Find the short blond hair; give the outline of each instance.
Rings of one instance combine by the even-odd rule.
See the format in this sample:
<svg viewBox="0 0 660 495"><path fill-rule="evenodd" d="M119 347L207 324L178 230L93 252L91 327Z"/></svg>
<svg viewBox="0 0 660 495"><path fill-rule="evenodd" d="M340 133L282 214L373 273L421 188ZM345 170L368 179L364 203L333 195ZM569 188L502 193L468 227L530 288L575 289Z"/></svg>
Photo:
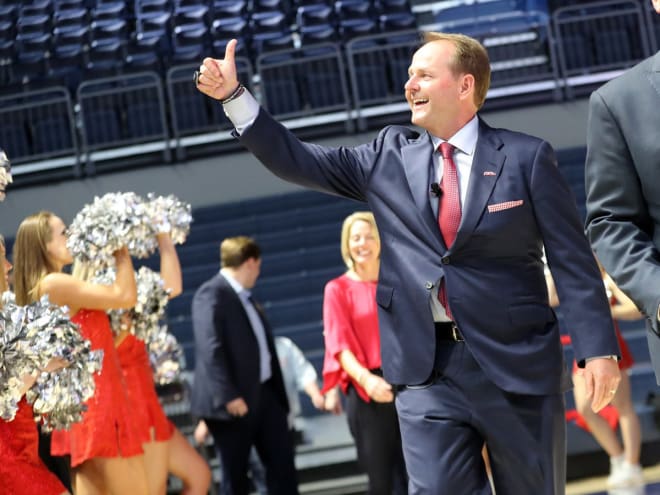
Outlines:
<svg viewBox="0 0 660 495"><path fill-rule="evenodd" d="M222 268L237 268L250 258L261 259L261 251L258 245L252 238L245 236L238 236L224 239L220 246L220 259Z"/></svg>
<svg viewBox="0 0 660 495"><path fill-rule="evenodd" d="M379 245L380 245L380 239L378 230L373 213L368 211L357 211L346 217L342 224L341 235L341 254L345 264L351 270L354 266L354 262L351 256L349 247L350 231L353 225L358 221L363 221L371 225L373 234Z"/></svg>
<svg viewBox="0 0 660 495"><path fill-rule="evenodd" d="M474 102L478 110L482 107L485 101L490 84L491 76L491 68L488 54L486 48L476 39L462 34L435 32L426 32L423 37L424 42L428 43L436 41L448 41L454 44L455 50L455 55L450 67L452 71L455 75L466 74L471 74L475 80Z"/></svg>

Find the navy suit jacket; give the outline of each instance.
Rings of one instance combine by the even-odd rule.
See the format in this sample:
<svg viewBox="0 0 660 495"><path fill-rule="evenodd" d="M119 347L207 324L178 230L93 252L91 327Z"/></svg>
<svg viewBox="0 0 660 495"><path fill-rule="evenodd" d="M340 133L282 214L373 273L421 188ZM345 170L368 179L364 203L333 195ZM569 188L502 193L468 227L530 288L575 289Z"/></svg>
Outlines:
<svg viewBox="0 0 660 495"><path fill-rule="evenodd" d="M254 123L240 137L240 141L277 176L307 187L367 202L376 217L381 240L381 262L377 295L384 377L393 384L416 384L426 382L434 368L435 334L430 305L431 290L444 276L452 313L471 351L488 377L503 390L520 393L539 394L559 393L570 386L554 313L549 306L542 261L543 243L569 323L578 362L592 356L619 354L603 284L580 222L573 197L558 170L553 150L547 142L524 134L493 128L481 123L462 220L455 242L448 251L442 240L432 208L429 192L433 167L433 147L430 135L401 126L387 126L372 142L352 148L330 148L302 142L262 109Z"/></svg>
<svg viewBox="0 0 660 495"><path fill-rule="evenodd" d="M646 315L651 356L657 377L660 384L660 327L657 316L660 297L660 51L612 81L593 93L591 97L587 143L586 179L587 199L587 229L596 253L610 275Z"/></svg>
<svg viewBox="0 0 660 495"><path fill-rule="evenodd" d="M195 362L194 379L191 397L191 412L198 417L226 420L233 419L226 410L226 403L241 396L246 402L249 410L255 410L259 399L260 385L260 364L258 343L247 314L237 294L221 274L217 274L198 288L192 300L192 315L195 346ZM272 381L277 397L288 412L288 403L271 329L260 310L271 356Z"/></svg>

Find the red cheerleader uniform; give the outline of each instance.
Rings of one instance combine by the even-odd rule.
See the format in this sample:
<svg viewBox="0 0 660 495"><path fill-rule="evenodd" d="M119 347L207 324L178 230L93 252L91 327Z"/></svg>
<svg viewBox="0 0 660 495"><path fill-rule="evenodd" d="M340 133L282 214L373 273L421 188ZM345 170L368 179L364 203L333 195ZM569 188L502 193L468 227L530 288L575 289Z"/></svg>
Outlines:
<svg viewBox="0 0 660 495"><path fill-rule="evenodd" d="M71 467L76 467L86 461L98 457L129 457L142 454L141 442L133 423L134 411L130 408L121 370L114 346L113 336L107 315L104 311L81 309L70 320L79 325L81 335L90 341L92 350L103 350L102 370L94 378L96 387L94 395L86 403L87 409L82 416L82 421L73 425L69 431L55 430L52 435L51 450L52 455L60 455L71 454Z"/></svg>
<svg viewBox="0 0 660 495"><path fill-rule="evenodd" d="M55 475L48 470L41 460L38 453L38 433L31 406L23 398L19 403L19 408L13 421L0 421L0 482L2 486L2 492L14 495L60 495L68 491Z"/></svg>
<svg viewBox="0 0 660 495"><path fill-rule="evenodd" d="M116 349L127 390L128 398L132 413L132 419L143 443L154 440L160 442L169 440L173 433L173 427L163 410L155 390L152 371L145 343L130 333ZM153 427L154 434L152 439L151 432Z"/></svg>

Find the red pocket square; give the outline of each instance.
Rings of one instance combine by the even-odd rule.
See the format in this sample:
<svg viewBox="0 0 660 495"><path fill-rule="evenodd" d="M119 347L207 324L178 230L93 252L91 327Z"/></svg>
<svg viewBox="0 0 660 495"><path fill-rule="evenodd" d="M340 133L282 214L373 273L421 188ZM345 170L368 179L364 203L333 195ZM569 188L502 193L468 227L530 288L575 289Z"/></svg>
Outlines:
<svg viewBox="0 0 660 495"><path fill-rule="evenodd" d="M488 204L488 209L489 213L497 212L508 209L516 207L523 205L523 200L513 200L515 201L510 201L489 205Z"/></svg>
<svg viewBox="0 0 660 495"><path fill-rule="evenodd" d="M496 176L496 173L492 171L484 171L483 174L483 176Z"/></svg>

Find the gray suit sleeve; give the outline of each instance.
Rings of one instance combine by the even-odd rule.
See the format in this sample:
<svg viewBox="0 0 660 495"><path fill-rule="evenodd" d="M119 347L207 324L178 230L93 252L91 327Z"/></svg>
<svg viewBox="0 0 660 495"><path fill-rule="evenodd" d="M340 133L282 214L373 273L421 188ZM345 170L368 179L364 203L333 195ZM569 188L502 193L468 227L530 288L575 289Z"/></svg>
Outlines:
<svg viewBox="0 0 660 495"><path fill-rule="evenodd" d="M585 170L585 179L587 199L587 233L598 258L617 284L650 319L654 330L658 333L658 310L660 303L660 253L654 243L652 236L653 223L637 172L621 128L621 120L615 116L600 93L593 92L590 101L587 141L587 156Z"/></svg>

